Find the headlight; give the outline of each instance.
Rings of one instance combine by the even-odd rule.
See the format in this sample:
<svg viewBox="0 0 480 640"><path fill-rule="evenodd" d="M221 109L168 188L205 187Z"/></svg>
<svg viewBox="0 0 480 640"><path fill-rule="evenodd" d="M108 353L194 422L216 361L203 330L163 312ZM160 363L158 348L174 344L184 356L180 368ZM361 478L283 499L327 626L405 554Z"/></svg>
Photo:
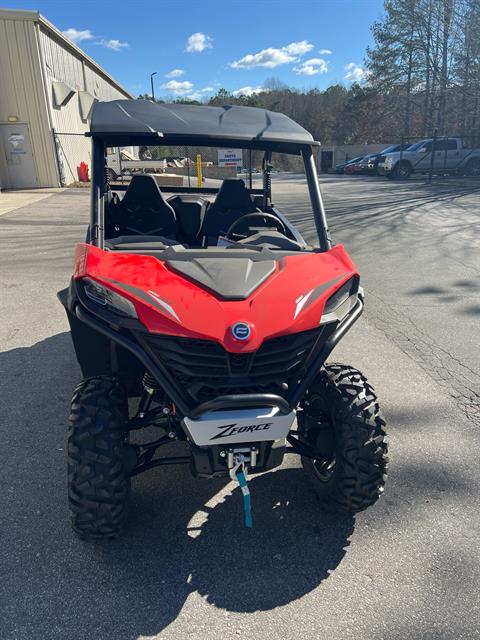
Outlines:
<svg viewBox="0 0 480 640"><path fill-rule="evenodd" d="M128 300L107 287L90 278L86 277L82 279L84 293L91 301L119 315L135 318L138 318L134 305Z"/></svg>
<svg viewBox="0 0 480 640"><path fill-rule="evenodd" d="M326 302L322 315L321 324L336 321L342 321L357 302L359 286L359 280L358 276L353 276L338 289L330 297Z"/></svg>

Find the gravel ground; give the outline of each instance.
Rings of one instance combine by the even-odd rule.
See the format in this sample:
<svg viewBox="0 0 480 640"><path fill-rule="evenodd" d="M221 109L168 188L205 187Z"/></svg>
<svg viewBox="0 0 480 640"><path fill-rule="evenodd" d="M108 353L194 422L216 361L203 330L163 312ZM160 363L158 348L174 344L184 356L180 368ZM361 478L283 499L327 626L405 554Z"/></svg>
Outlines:
<svg viewBox="0 0 480 640"><path fill-rule="evenodd" d="M480 639L479 624L479 437L475 409L479 391L478 326L479 220L478 195L461 187L328 177L322 180L335 239L345 243L360 268L367 295L367 313L335 351L334 358L364 369L380 395L390 429L391 471L385 495L376 506L352 519L321 513L294 455L277 471L252 478L251 484L255 524L252 532L242 528L241 501L230 482L194 480L184 468L161 468L134 479L130 523L123 536L107 546L83 544L70 531L66 507L65 462L66 421L71 390L80 377L56 291L66 285L72 266L72 243L82 239L88 212L88 192L71 189L2 216L0 223L0 279L2 295L2 321L0 325L0 440L4 454L1 467L0 632L1 640L135 640L141 638L225 640L229 638L367 640ZM312 232L301 180L296 176L276 176L277 202L308 236Z"/></svg>

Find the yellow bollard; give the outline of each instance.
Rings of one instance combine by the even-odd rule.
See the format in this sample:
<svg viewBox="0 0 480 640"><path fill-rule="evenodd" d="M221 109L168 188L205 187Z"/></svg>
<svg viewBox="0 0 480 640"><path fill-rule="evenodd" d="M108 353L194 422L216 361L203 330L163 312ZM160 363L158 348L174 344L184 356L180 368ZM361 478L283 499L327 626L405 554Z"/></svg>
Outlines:
<svg viewBox="0 0 480 640"><path fill-rule="evenodd" d="M196 158L197 166L197 185L199 188L202 187L202 162L201 155L197 154Z"/></svg>

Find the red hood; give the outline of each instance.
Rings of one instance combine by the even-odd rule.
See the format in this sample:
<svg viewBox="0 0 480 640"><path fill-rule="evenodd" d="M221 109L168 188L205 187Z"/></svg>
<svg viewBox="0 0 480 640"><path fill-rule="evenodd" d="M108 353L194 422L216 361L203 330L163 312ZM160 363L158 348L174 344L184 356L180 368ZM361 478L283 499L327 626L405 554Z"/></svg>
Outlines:
<svg viewBox="0 0 480 640"><path fill-rule="evenodd" d="M358 274L355 266L341 244L327 252L292 255L278 259L274 272L245 300L224 300L169 268L166 263L153 256L108 252L88 244L78 244L76 250L74 278L88 276L101 282L128 299L134 304L140 321L149 332L202 339L216 340L231 352L256 351L265 339L315 328L319 325L324 305L332 293L351 277ZM236 341L231 334L231 325L242 321L250 324L252 331L250 339L244 343ZM302 298L314 289L322 292L302 308Z"/></svg>

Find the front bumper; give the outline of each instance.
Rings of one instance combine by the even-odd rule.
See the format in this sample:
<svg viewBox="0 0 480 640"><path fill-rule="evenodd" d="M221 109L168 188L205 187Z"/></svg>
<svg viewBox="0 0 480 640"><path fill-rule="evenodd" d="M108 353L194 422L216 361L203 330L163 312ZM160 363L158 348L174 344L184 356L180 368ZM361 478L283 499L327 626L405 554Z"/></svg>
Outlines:
<svg viewBox="0 0 480 640"><path fill-rule="evenodd" d="M130 338L111 328L77 303L74 308L74 312L78 320L84 323L134 355L153 376L184 416L199 417L199 408L204 414L211 409L210 405L201 410L201 405L195 407L190 405L182 390L169 375L159 361L155 359ZM258 396L263 396L264 406L280 406L284 408L286 402L291 410L293 411L331 352L338 342L349 330L362 314L364 306L360 296L356 304L346 318L337 327L333 333L326 341L310 365L304 376L297 386L289 392L286 398L269 394L254 394ZM258 397L251 398L249 393L220 397L215 400L217 406L223 403L223 408L244 408L252 402L257 405L263 399Z"/></svg>
<svg viewBox="0 0 480 640"><path fill-rule="evenodd" d="M378 164L377 167L377 174L380 175L387 175L391 173L391 168L386 166L382 164Z"/></svg>

